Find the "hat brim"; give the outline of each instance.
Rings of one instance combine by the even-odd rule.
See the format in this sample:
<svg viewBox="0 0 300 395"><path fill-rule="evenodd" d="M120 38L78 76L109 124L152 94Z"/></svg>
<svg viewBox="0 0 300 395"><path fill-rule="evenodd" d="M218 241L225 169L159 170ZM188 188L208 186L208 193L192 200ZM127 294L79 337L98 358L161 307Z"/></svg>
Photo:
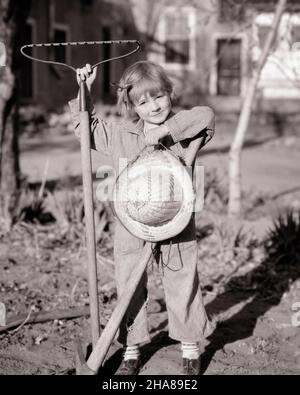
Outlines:
<svg viewBox="0 0 300 395"><path fill-rule="evenodd" d="M113 208L116 215L124 227L132 234L136 237L145 241L154 242L163 241L176 236L187 226L191 218L194 209L195 197L191 176L177 158L169 154L168 161L168 168L173 170L172 171L173 176L177 179L176 181L181 183L182 197L181 207L175 216L167 222L162 224L153 226L144 224L135 220L128 215L124 209L119 196L118 193L122 194L122 192L115 186L113 190ZM119 178L123 175L121 174Z"/></svg>

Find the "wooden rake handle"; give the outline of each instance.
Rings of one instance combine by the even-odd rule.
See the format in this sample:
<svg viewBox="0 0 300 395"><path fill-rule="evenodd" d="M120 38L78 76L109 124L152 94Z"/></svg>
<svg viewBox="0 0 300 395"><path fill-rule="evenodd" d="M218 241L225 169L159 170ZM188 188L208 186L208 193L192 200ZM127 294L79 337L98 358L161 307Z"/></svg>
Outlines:
<svg viewBox="0 0 300 395"><path fill-rule="evenodd" d="M127 283L125 291L119 296L119 301L103 331L90 356L87 362L87 366L96 374L103 362L106 356L110 346L115 336L128 307L140 281L152 256L153 243L146 243L142 252L139 262L133 270Z"/></svg>
<svg viewBox="0 0 300 395"><path fill-rule="evenodd" d="M81 105L80 112L81 144L82 177L83 184L84 204L85 213L86 233L87 252L88 264L88 279L89 289L90 309L91 321L92 341L94 347L100 335L100 327L99 308L97 282L98 278L97 274L96 253L95 228L94 215L92 171L91 149L90 136L90 125L89 114L85 107L85 91L86 87L83 81L80 88L81 96L80 94Z"/></svg>

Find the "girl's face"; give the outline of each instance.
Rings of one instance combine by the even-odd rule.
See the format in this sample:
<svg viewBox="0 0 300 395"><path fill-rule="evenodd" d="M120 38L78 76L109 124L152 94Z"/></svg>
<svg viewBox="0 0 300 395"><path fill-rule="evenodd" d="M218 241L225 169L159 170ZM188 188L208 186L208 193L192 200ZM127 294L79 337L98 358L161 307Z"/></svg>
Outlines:
<svg viewBox="0 0 300 395"><path fill-rule="evenodd" d="M135 110L139 117L147 123L152 124L159 125L165 122L171 110L171 102L170 97L167 93L163 92L159 92L152 97L149 92L145 92L147 93L143 94L134 106L134 110Z"/></svg>

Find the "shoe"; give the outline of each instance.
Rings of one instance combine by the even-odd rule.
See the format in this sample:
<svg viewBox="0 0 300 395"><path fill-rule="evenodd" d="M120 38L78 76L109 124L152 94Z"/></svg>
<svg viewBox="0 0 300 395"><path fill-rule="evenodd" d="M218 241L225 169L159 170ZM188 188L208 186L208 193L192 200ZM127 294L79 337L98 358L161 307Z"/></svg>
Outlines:
<svg viewBox="0 0 300 395"><path fill-rule="evenodd" d="M127 360L123 360L115 375L136 375L139 373L140 367L140 360L138 359L131 359Z"/></svg>
<svg viewBox="0 0 300 395"><path fill-rule="evenodd" d="M183 370L183 374L186 375L200 375L200 358L196 359L193 359L183 358L182 362Z"/></svg>

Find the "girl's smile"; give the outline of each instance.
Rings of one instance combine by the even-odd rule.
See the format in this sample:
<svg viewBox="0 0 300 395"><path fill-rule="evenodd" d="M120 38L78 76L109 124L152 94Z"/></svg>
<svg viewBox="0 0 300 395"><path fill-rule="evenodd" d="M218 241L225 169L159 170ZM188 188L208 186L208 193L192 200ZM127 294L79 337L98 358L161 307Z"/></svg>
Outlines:
<svg viewBox="0 0 300 395"><path fill-rule="evenodd" d="M171 101L169 95L163 92L160 92L154 96L151 96L149 91L140 97L139 101L135 104L134 109L140 118L147 123L159 125L165 122L171 110Z"/></svg>

